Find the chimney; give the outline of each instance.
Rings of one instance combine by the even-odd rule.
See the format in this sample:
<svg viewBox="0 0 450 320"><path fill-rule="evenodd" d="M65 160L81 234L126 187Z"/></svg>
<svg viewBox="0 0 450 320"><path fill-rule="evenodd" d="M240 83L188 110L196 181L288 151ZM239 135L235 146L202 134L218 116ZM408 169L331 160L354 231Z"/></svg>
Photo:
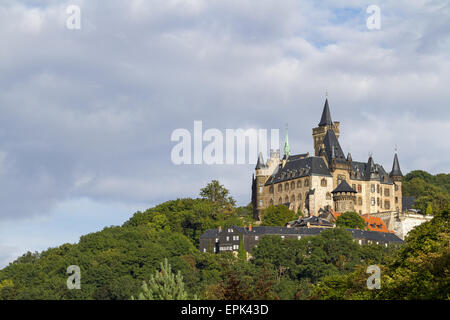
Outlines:
<svg viewBox="0 0 450 320"><path fill-rule="evenodd" d="M252 231L252 224L249 224L248 229L250 231Z"/></svg>

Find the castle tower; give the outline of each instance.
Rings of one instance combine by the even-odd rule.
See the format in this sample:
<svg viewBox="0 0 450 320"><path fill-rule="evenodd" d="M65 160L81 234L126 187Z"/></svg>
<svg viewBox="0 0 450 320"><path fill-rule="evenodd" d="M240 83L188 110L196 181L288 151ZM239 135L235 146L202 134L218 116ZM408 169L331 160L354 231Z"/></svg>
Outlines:
<svg viewBox="0 0 450 320"><path fill-rule="evenodd" d="M262 153L260 151L258 158L257 164L255 168L256 174L255 178L253 179L252 188L252 192L253 214L255 220L261 220L261 212L264 205L264 185L266 181L270 175L268 172L268 167L264 162Z"/></svg>
<svg viewBox="0 0 450 320"><path fill-rule="evenodd" d="M320 150L325 136L328 130L329 129L333 130L337 138L339 138L339 122L332 122L330 110L327 97L326 99L320 121L317 128L313 128L313 135L315 156L319 156Z"/></svg>
<svg viewBox="0 0 450 320"><path fill-rule="evenodd" d="M402 179L403 175L400 169L399 160L398 161L397 151L395 151L394 159L393 164L392 171L390 172L390 176L394 183L394 207L397 212L402 212Z"/></svg>
<svg viewBox="0 0 450 320"><path fill-rule="evenodd" d="M345 180L341 180L343 181L332 191L335 211L343 213L349 211L354 211L354 207L356 199L356 192Z"/></svg>

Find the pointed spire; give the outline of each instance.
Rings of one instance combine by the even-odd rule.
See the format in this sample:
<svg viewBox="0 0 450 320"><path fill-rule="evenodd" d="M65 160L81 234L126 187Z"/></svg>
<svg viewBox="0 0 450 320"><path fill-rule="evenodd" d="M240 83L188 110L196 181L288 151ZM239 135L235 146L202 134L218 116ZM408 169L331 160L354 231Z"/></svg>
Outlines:
<svg viewBox="0 0 450 320"><path fill-rule="evenodd" d="M368 164L368 169L369 173L374 173L375 171L375 166L372 156L371 152L369 155Z"/></svg>
<svg viewBox="0 0 450 320"><path fill-rule="evenodd" d="M288 126L286 123L286 131L285 138L284 153L285 157L288 157L290 154L290 149L288 137Z"/></svg>
<svg viewBox="0 0 450 320"><path fill-rule="evenodd" d="M392 170L390 174L392 176L398 176L402 177L403 175L400 169L399 161L398 160L397 152L396 150L394 157L393 165Z"/></svg>
<svg viewBox="0 0 450 320"><path fill-rule="evenodd" d="M348 162L352 162L352 159L350 151L347 156L347 160Z"/></svg>
<svg viewBox="0 0 450 320"><path fill-rule="evenodd" d="M260 152L258 158L257 164L255 168L257 170L265 167L264 161L263 158L262 152Z"/></svg>
<svg viewBox="0 0 450 320"><path fill-rule="evenodd" d="M322 126L331 125L333 124L331 117L331 115L328 102L328 98L326 98L325 104L323 110L321 120L318 126Z"/></svg>

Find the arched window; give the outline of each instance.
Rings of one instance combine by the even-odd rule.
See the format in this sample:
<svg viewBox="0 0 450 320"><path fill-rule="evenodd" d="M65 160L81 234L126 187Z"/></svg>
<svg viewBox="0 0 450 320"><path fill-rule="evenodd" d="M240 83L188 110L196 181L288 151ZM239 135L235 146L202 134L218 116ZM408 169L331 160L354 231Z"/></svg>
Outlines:
<svg viewBox="0 0 450 320"><path fill-rule="evenodd" d="M330 192L327 192L326 195L326 200L331 200L331 196Z"/></svg>
<svg viewBox="0 0 450 320"><path fill-rule="evenodd" d="M295 189L295 182L292 181L291 184L291 190Z"/></svg>
<svg viewBox="0 0 450 320"><path fill-rule="evenodd" d="M292 195L291 198L291 202L294 203L295 201L295 195Z"/></svg>
<svg viewBox="0 0 450 320"><path fill-rule="evenodd" d="M278 192L282 192L282 186L280 183L278 186Z"/></svg>
<svg viewBox="0 0 450 320"><path fill-rule="evenodd" d="M300 188L302 185L300 180L298 181L297 182L297 188Z"/></svg>
<svg viewBox="0 0 450 320"><path fill-rule="evenodd" d="M285 191L287 191L289 190L289 183L285 183L285 187L284 185Z"/></svg>
<svg viewBox="0 0 450 320"><path fill-rule="evenodd" d="M285 203L288 203L289 202L289 198L287 195L285 198Z"/></svg>
<svg viewBox="0 0 450 320"><path fill-rule="evenodd" d="M273 203L273 199L270 199L270 203L269 201L270 205L271 205L275 204Z"/></svg>
<svg viewBox="0 0 450 320"><path fill-rule="evenodd" d="M302 199L302 194L298 194L298 201L300 202Z"/></svg>
<svg viewBox="0 0 450 320"><path fill-rule="evenodd" d="M327 185L327 181L324 177L322 180L321 178L321 185L322 187L326 187Z"/></svg>
<svg viewBox="0 0 450 320"><path fill-rule="evenodd" d="M309 186L309 181L307 178L304 183L304 186L307 187Z"/></svg>
<svg viewBox="0 0 450 320"><path fill-rule="evenodd" d="M278 204L282 204L282 198L280 196L278 203Z"/></svg>
<svg viewBox="0 0 450 320"><path fill-rule="evenodd" d="M274 189L273 186L270 186L269 191L272 195L274 193Z"/></svg>

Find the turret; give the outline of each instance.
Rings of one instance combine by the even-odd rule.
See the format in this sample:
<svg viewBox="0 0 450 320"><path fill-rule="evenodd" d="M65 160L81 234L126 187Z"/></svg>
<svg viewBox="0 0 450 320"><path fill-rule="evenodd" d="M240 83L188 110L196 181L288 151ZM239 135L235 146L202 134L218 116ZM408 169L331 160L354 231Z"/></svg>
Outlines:
<svg viewBox="0 0 450 320"><path fill-rule="evenodd" d="M343 181L332 191L334 204L336 212L339 212L343 213L349 211L354 211L354 206L356 199L356 195L355 197L356 192L345 180L341 180Z"/></svg>
<svg viewBox="0 0 450 320"><path fill-rule="evenodd" d="M402 179L403 175L401 171L397 154L396 150L394 157L393 165L392 170L390 173L390 177L394 183L394 202L395 208L397 212L402 212Z"/></svg>
<svg viewBox="0 0 450 320"><path fill-rule="evenodd" d="M396 152L394 156L394 158L392 170L390 173L390 177L395 181L396 180L401 180L403 176L402 172L401 171L398 159L397 152Z"/></svg>

